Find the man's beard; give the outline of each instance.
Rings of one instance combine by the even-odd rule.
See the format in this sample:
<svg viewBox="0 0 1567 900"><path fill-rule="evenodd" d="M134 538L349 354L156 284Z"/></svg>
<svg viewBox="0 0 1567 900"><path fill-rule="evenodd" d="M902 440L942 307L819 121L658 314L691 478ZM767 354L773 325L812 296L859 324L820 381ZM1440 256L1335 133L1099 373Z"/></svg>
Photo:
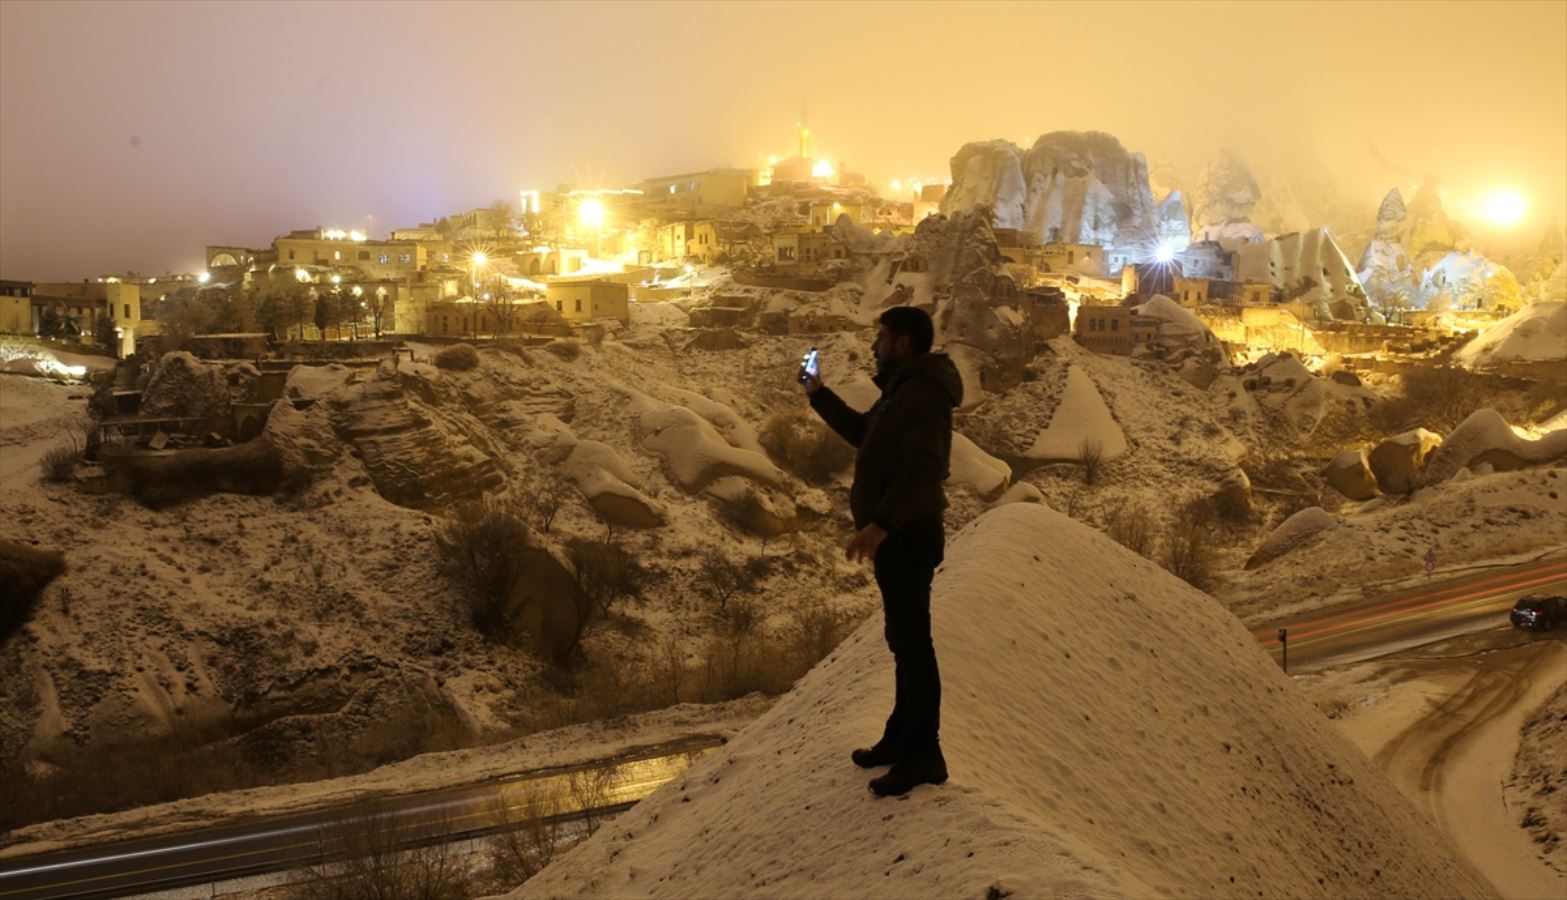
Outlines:
<svg viewBox="0 0 1567 900"><path fill-rule="evenodd" d="M893 375L901 365L899 361L889 356L885 358L876 357L876 374L873 380L879 384L885 384Z"/></svg>

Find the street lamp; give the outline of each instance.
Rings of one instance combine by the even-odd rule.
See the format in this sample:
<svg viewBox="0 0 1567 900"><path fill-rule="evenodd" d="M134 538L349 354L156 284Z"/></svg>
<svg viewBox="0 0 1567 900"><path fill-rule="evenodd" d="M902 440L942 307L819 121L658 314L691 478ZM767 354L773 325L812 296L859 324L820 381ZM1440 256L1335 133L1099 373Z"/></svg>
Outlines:
<svg viewBox="0 0 1567 900"><path fill-rule="evenodd" d="M592 198L581 201L578 211L579 218L582 224L592 229L594 234L593 255L596 259L600 254L599 240L602 226L605 218L605 209L601 201Z"/></svg>
<svg viewBox="0 0 1567 900"><path fill-rule="evenodd" d="M487 264L488 260L487 254L482 251L474 251L471 256L471 282L476 291L480 283L479 270Z"/></svg>

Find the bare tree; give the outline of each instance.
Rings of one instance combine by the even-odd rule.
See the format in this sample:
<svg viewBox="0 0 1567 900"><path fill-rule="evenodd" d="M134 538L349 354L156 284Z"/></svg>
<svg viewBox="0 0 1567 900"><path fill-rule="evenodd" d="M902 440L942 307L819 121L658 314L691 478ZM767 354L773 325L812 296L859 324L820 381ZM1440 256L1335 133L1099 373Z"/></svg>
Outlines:
<svg viewBox="0 0 1567 900"><path fill-rule="evenodd" d="M746 567L736 563L716 550L708 550L702 557L699 567L697 589L714 604L720 614L724 614L730 601L737 596L750 592L755 587L756 577Z"/></svg>

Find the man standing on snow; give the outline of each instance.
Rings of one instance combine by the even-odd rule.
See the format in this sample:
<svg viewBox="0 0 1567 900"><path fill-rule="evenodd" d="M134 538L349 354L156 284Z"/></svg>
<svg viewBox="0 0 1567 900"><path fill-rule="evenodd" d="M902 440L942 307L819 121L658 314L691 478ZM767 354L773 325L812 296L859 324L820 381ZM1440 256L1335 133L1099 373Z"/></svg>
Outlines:
<svg viewBox="0 0 1567 900"><path fill-rule="evenodd" d="M880 398L864 414L853 410L815 375L800 371L811 407L843 438L858 449L849 505L857 532L845 547L849 561L871 558L883 601L886 640L895 660L896 700L882 736L872 747L853 750L852 761L863 769L891 765L889 772L868 782L877 796L903 795L919 784L943 784L949 777L939 743L940 678L931 633L930 602L933 573L943 559L944 531L942 514L947 504L943 486L948 474L953 409L962 401L962 382L949 357L930 352L935 334L930 316L920 309L901 305L882 313L873 347Z"/></svg>

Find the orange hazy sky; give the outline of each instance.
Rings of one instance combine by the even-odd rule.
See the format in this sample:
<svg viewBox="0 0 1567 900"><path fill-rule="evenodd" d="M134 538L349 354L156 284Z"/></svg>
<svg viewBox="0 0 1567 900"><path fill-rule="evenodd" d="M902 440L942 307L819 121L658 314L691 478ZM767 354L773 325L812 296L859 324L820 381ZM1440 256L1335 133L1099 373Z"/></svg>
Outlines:
<svg viewBox="0 0 1567 900"><path fill-rule="evenodd" d="M1340 191L1371 208L1387 189L1433 173L1444 182L1455 215L1498 187L1518 190L1530 204L1518 233L1532 239L1567 207L1567 3L657 3L43 3L0 1L0 276L52 280L118 271L194 270L206 243L266 244L279 231L317 225L369 225L373 233L563 182L615 184L722 164L749 166L792 148L794 123L806 107L820 154L885 182L895 177L941 175L962 142L1000 137L1023 142L1050 130L1101 130L1194 178L1222 143L1234 142L1259 169L1315 157L1334 171Z"/></svg>

